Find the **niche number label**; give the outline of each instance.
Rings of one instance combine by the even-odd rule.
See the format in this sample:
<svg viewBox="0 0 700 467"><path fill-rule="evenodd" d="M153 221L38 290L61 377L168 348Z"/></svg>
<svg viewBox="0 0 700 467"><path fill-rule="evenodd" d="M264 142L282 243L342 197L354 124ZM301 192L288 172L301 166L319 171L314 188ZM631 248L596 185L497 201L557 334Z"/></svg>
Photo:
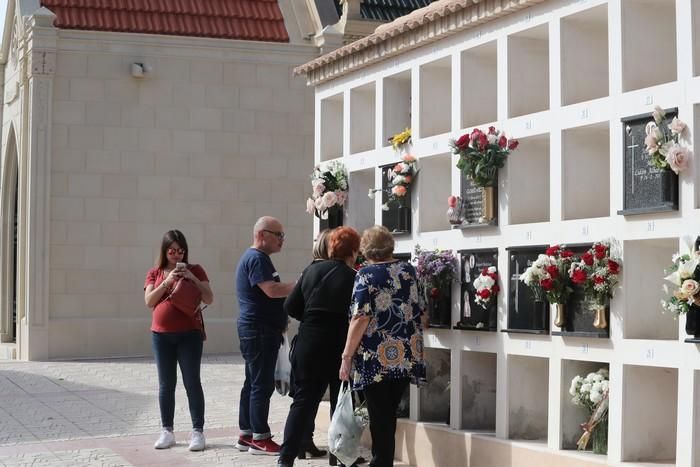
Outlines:
<svg viewBox="0 0 700 467"><path fill-rule="evenodd" d="M528 340L524 342L524 348L527 350L532 350L532 342Z"/></svg>
<svg viewBox="0 0 700 467"><path fill-rule="evenodd" d="M652 348L646 350L645 358L648 360L654 360L655 356L655 350Z"/></svg>

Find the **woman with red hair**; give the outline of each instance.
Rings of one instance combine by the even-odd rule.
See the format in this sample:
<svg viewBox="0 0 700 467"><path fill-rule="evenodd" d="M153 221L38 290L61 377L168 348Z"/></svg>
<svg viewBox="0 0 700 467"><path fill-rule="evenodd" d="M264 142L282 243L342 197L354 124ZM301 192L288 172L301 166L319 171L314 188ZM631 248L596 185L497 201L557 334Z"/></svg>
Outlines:
<svg viewBox="0 0 700 467"><path fill-rule="evenodd" d="M315 261L305 269L292 292L285 301L284 308L288 315L300 321L296 343L292 351L291 362L295 385L293 399L285 426L284 438L277 467L292 467L304 440L309 439L313 418L326 388L330 385L331 414L335 407L340 385L338 376L341 364L341 357L348 330L348 315L355 275L353 267L360 247L360 238L357 232L348 226L332 230L328 238L329 260Z"/></svg>

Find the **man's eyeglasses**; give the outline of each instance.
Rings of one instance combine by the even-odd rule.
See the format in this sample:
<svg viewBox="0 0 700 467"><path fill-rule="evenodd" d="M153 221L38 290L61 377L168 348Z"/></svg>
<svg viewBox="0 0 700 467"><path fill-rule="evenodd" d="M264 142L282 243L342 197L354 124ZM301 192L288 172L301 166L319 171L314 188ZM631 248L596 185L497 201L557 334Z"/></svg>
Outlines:
<svg viewBox="0 0 700 467"><path fill-rule="evenodd" d="M283 232L278 232L265 229L263 229L263 231L271 234L277 237L282 240L285 238L285 233Z"/></svg>
<svg viewBox="0 0 700 467"><path fill-rule="evenodd" d="M185 250L181 248L168 248L167 253L173 255L177 254L180 255L184 255L186 251L187 250Z"/></svg>

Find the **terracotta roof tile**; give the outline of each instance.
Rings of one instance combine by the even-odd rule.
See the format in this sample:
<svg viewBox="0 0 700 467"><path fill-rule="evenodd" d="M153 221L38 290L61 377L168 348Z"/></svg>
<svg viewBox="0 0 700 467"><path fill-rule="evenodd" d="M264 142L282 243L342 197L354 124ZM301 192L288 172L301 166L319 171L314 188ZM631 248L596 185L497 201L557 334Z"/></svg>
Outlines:
<svg viewBox="0 0 700 467"><path fill-rule="evenodd" d="M57 28L168 35L205 37L276 42L288 42L289 38L277 0L42 0L41 4L57 15L54 24Z"/></svg>

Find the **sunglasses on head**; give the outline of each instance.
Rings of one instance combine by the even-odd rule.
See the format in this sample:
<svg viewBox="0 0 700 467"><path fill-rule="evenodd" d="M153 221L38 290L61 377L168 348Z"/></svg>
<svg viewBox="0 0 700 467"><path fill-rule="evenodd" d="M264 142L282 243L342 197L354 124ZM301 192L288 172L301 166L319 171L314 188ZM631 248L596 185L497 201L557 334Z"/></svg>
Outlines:
<svg viewBox="0 0 700 467"><path fill-rule="evenodd" d="M184 255L185 251L184 249L180 248L168 248L167 253L173 255L175 254Z"/></svg>

